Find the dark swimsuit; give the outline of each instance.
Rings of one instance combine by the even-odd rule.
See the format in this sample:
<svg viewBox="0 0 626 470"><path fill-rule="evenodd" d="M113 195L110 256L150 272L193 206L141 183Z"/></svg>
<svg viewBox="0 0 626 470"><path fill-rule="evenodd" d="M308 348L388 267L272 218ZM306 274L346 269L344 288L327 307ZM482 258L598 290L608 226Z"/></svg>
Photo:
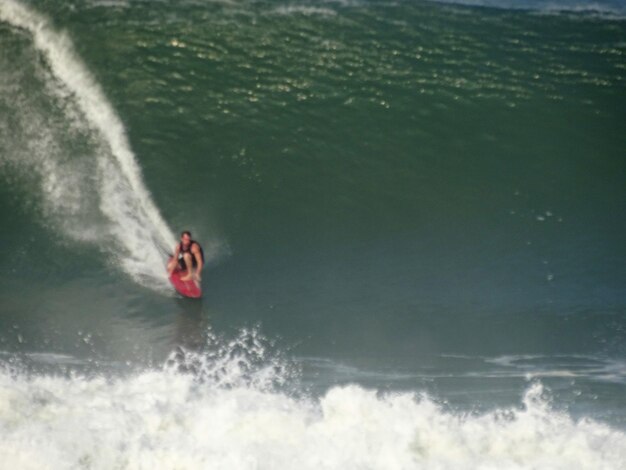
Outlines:
<svg viewBox="0 0 626 470"><path fill-rule="evenodd" d="M192 267L195 268L197 267L197 261L195 255L191 251L191 247L195 244L197 245L200 251L201 259L204 264L204 256L202 247L195 240L191 240L186 251L184 248L182 242L179 245L179 256L178 263L181 270L186 270L186 264L182 254L186 253L190 253L192 260Z"/></svg>

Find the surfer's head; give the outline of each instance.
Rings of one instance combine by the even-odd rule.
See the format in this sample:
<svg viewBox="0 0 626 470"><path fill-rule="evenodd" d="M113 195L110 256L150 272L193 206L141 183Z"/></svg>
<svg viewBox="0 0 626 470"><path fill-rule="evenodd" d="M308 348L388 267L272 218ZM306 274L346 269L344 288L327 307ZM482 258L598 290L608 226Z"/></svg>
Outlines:
<svg viewBox="0 0 626 470"><path fill-rule="evenodd" d="M187 231L183 231L181 234L181 241L186 247L191 241L191 232Z"/></svg>

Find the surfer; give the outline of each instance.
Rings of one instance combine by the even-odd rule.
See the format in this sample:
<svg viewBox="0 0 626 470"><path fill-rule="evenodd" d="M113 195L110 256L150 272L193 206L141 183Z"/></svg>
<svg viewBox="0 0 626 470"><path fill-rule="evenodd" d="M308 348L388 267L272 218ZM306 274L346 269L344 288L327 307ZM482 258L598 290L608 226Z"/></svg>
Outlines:
<svg viewBox="0 0 626 470"><path fill-rule="evenodd" d="M188 269L187 275L181 278L181 281L195 280L200 282L201 278L200 274L204 264L204 257L203 250L199 243L192 239L190 231L182 231L181 236L180 243L176 245L173 256L169 262L167 268L170 275L178 267L182 270Z"/></svg>

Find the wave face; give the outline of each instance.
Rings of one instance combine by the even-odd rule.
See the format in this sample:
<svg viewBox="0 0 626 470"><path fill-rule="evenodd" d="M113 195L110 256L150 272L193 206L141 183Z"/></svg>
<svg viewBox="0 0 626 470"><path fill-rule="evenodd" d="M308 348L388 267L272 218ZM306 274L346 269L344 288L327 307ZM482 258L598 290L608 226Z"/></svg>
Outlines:
<svg viewBox="0 0 626 470"><path fill-rule="evenodd" d="M46 18L17 2L7 0L0 3L0 21L23 33L13 41L13 52L2 56L3 86L0 95L3 107L9 111L0 118L3 146L0 163L28 179L37 176L43 212L45 220L73 240L90 242L106 252L117 266L137 281L152 287L165 285L162 247L172 248L175 238L162 218L142 180L141 172L129 144L123 124L90 72L76 54L71 41L65 34L55 31Z"/></svg>

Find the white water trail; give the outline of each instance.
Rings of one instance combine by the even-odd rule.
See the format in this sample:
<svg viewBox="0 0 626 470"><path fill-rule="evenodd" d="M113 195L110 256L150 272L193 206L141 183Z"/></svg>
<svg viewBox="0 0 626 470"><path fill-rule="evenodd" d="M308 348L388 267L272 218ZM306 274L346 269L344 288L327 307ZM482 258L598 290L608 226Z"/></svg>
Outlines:
<svg viewBox="0 0 626 470"><path fill-rule="evenodd" d="M143 182L141 172L131 148L123 125L95 79L75 52L71 40L64 34L55 30L44 16L13 0L0 0L0 21L27 32L32 38L33 45L48 67L45 90L62 103L68 134L77 129L93 141L94 154L80 157L89 161L67 163L59 141L65 139L65 132L57 131L53 139L46 130L47 120L29 110L26 120L33 136L38 142L27 142L27 158L14 157L13 165L31 166L27 171L35 171L41 175L44 204L52 218L60 219L70 213L75 219L58 223L63 233L77 240L90 240L108 252L112 260L136 281L150 287L162 288L166 282L164 271L164 256L159 248L171 248L175 242L175 237L159 212ZM82 225L80 218L94 209L100 212L106 222L95 227L86 222ZM85 207L90 200L95 202L93 207ZM42 127L33 131L39 120ZM31 157L33 152L38 153L38 158Z"/></svg>

